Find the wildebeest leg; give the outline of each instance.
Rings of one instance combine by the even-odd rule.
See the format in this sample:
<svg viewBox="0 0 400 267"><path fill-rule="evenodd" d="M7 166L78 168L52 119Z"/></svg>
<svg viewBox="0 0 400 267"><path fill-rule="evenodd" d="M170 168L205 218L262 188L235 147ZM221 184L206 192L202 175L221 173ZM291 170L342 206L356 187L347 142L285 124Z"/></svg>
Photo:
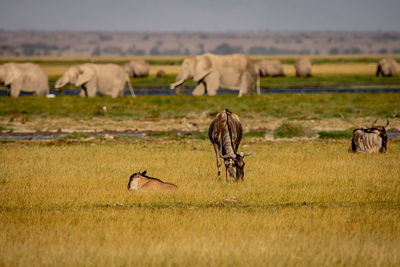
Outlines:
<svg viewBox="0 0 400 267"><path fill-rule="evenodd" d="M214 146L214 151L215 149L217 163L218 173L217 179L220 181L221 180L220 173L221 163L222 165L220 157L219 148L217 144L213 144Z"/></svg>

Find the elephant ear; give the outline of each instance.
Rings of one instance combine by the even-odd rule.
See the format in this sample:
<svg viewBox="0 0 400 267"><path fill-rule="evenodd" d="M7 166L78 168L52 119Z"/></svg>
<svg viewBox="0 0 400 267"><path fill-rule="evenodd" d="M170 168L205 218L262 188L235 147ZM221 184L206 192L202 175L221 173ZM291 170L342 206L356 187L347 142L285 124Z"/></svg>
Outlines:
<svg viewBox="0 0 400 267"><path fill-rule="evenodd" d="M77 66L73 66L69 68L67 72L68 74L66 75L68 75L67 79L68 79L70 83L75 84L77 80L79 73L79 67Z"/></svg>
<svg viewBox="0 0 400 267"><path fill-rule="evenodd" d="M94 71L90 68L87 66L80 66L77 80L75 84L77 86L81 86L89 81L94 78Z"/></svg>
<svg viewBox="0 0 400 267"><path fill-rule="evenodd" d="M4 83L6 85L8 85L12 83L21 76L21 74L20 70L13 65L10 65L6 71L7 71L7 75L5 76Z"/></svg>
<svg viewBox="0 0 400 267"><path fill-rule="evenodd" d="M200 56L196 57L195 65L194 70L194 75L193 80L198 81L202 80L203 79L212 72L212 63L210 59L207 55L204 56Z"/></svg>

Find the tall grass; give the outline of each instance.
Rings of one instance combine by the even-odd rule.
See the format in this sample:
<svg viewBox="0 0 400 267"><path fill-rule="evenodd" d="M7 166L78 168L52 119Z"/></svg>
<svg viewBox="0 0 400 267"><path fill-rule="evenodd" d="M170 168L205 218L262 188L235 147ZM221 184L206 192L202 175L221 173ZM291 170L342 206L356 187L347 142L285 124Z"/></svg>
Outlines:
<svg viewBox="0 0 400 267"><path fill-rule="evenodd" d="M221 95L212 97L204 96L200 97L186 96L138 96L135 100L127 96L114 99L106 96L93 98L81 98L77 96L62 96L51 99L36 97L21 97L16 99L4 97L0 97L0 116L49 117L53 118L62 117L80 118L101 117L117 118L116 117L139 119L163 119L187 117L193 117L197 118L204 113L212 119L218 112L227 108L240 115L241 118L269 117L296 119L306 119L337 118L343 117L348 118L370 117L383 118L400 117L400 94L394 93L334 94L324 93L326 94L273 94L245 96L239 98L235 95ZM107 106L107 112L103 113L103 106Z"/></svg>
<svg viewBox="0 0 400 267"><path fill-rule="evenodd" d="M0 265L158 265L206 265L221 266L244 265L250 266L325 265L352 265L357 266L374 265L395 266L400 264L400 217L399 142L389 142L389 153L385 155L355 155L346 153L349 141L327 141L288 143L254 143L254 154L246 159L245 182L229 184L216 181L216 167L214 153L208 140L183 140L155 139L128 144L108 143L100 145L47 146L43 144L4 144L0 146ZM178 192L163 194L128 192L126 186L131 172L146 169L150 175L178 184ZM235 197L239 203L231 204L223 202L224 197ZM241 150L248 151L250 139L245 139Z"/></svg>

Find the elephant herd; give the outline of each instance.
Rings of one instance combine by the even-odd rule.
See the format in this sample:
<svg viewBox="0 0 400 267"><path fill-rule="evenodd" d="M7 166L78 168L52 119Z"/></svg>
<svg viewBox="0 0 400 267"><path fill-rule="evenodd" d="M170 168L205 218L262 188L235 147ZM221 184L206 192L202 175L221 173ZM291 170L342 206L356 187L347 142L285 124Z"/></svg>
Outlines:
<svg viewBox="0 0 400 267"><path fill-rule="evenodd" d="M279 60L264 60L254 63L246 56L241 54L223 55L207 54L185 57L175 81L169 86L178 94L184 93L182 84L189 79L193 79L197 84L192 95L216 95L219 88L224 88L239 91L239 96L252 93L257 82L257 93L260 94L259 83L260 77L281 77L285 76L283 65ZM115 97L122 96L127 83L133 98L135 96L131 82L130 77L147 77L149 73L149 64L143 60L129 62L122 67L115 64L101 64L89 63L71 66L55 83L55 89L59 90L69 84L81 88L80 96L94 97L98 93ZM46 96L49 92L48 78L45 73L37 64L29 63L5 63L0 66L0 85L8 87L10 97L18 97L21 92L28 92L40 96ZM394 58L385 58L378 61L376 76L390 77L395 75L397 71L397 64ZM296 77L312 77L312 64L309 58L305 57L298 60L294 65ZM165 72L161 70L156 73L156 77L165 77Z"/></svg>

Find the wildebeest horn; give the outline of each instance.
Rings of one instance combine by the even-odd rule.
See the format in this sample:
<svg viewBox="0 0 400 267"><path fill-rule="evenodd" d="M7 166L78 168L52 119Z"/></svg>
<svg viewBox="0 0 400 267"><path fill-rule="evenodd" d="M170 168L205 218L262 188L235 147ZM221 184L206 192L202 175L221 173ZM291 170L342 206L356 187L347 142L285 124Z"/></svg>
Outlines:
<svg viewBox="0 0 400 267"><path fill-rule="evenodd" d="M387 124L386 122L385 129L389 124L389 120L387 118Z"/></svg>
<svg viewBox="0 0 400 267"><path fill-rule="evenodd" d="M253 145L251 145L251 151L247 153L241 152L239 153L241 157L251 156L249 155L253 154Z"/></svg>
<svg viewBox="0 0 400 267"><path fill-rule="evenodd" d="M377 122L377 118L372 124L372 127L374 127L376 122Z"/></svg>
<svg viewBox="0 0 400 267"><path fill-rule="evenodd" d="M233 160L236 156L236 155L232 153L229 153L225 155L222 155L222 151L220 149L219 153L220 151L220 157L224 159L232 158Z"/></svg>

